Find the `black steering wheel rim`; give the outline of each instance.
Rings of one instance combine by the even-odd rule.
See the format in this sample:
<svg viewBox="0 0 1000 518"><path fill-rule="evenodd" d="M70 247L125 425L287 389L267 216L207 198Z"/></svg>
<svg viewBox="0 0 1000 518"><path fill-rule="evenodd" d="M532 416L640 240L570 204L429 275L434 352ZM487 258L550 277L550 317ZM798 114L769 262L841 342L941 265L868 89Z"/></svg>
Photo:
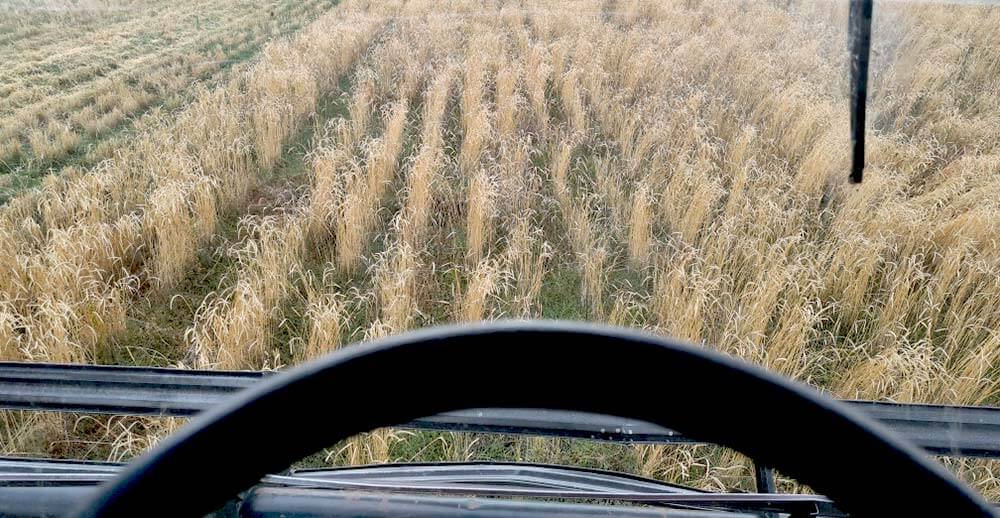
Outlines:
<svg viewBox="0 0 1000 518"><path fill-rule="evenodd" d="M573 410L631 417L658 424L702 440L734 448L805 483L834 500L841 509L857 516L917 515L992 516L988 503L923 454L859 413L808 388L717 353L635 331L568 322L509 322L425 329L342 350L262 382L198 418L136 460L77 509L75 516L205 515L270 472L275 472L324 447L355 434L447 411L481 407L539 408ZM330 404L320 412L312 408L317 401Z"/></svg>

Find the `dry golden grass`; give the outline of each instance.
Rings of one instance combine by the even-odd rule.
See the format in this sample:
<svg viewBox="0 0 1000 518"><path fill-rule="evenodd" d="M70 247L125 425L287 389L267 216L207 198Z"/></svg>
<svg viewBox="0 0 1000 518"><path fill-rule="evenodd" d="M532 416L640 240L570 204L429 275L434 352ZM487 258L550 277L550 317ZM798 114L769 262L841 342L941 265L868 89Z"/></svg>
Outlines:
<svg viewBox="0 0 1000 518"><path fill-rule="evenodd" d="M341 344L341 338L345 324L346 311L343 297L337 293L309 284L307 291L306 319L309 323L308 335L301 356L303 360L318 358L338 348Z"/></svg>
<svg viewBox="0 0 1000 518"><path fill-rule="evenodd" d="M466 210L466 238L467 256L469 264L476 265L485 257L487 249L491 244L494 231L498 191L494 181L486 171L480 170L471 178L467 191Z"/></svg>
<svg viewBox="0 0 1000 518"><path fill-rule="evenodd" d="M467 284L464 291L458 298L455 320L462 322L473 322L488 319L490 315L490 307L491 300L498 292L501 284L500 273L497 266L492 260L484 259L478 263L468 276Z"/></svg>
<svg viewBox="0 0 1000 518"><path fill-rule="evenodd" d="M328 1L280 2L267 9L236 2L224 2L208 6L195 2L153 2L141 5L114 0L100 3L51 1L42 5L8 1L0 5L1 32L12 36L0 52L0 59L7 65L0 73L4 102L0 107L0 171L18 180L0 191L0 201L33 184L31 179L67 162L97 163L102 156L92 150L112 137L112 130L132 127L152 107L176 108L189 100L196 84L214 84L226 78L234 65L251 57L265 41L301 27L303 23L331 6Z"/></svg>
<svg viewBox="0 0 1000 518"><path fill-rule="evenodd" d="M85 360L94 358L93 350L115 327L125 325L121 315L135 284L151 284L162 290L172 290L206 237L216 233L216 214L245 205L250 190L276 161L274 147L283 145L311 113L321 88L330 89L336 81L329 78L343 73L366 44L375 28L374 19L344 20L352 15L339 12L316 23L294 40L273 44L246 74L213 91L206 91L172 123L166 123L88 174L53 179L48 188L3 207L1 219L8 223L2 231L13 255L11 262L12 282L3 284L3 298L17 310L20 320L27 322L23 348L30 357ZM240 115L274 107L283 111L281 124L256 124ZM339 53L321 52L336 43ZM260 300L255 293L247 293L247 300Z"/></svg>
<svg viewBox="0 0 1000 518"><path fill-rule="evenodd" d="M546 272L546 261L551 257L551 251L547 243L543 241L542 229L536 225L534 213L527 211L519 213L517 222L509 235L506 248L503 253L507 268L512 274L515 291L511 299L511 317L529 317L538 316L539 299Z"/></svg>
<svg viewBox="0 0 1000 518"><path fill-rule="evenodd" d="M373 277L377 315L368 331L367 336L373 340L409 330L420 311L418 301L418 285L421 266L418 252L408 242L400 242L385 252L378 259Z"/></svg>
<svg viewBox="0 0 1000 518"><path fill-rule="evenodd" d="M633 200L628 222L628 258L631 266L638 271L644 268L649 258L653 225L651 210L654 202L651 198L648 183L642 182L636 190L633 196Z"/></svg>
<svg viewBox="0 0 1000 518"><path fill-rule="evenodd" d="M416 0L385 3L347 2L285 42L272 43L242 75L200 93L176 118L165 118L101 166L67 172L0 209L0 262L0 357L91 361L114 343L130 301L150 293L180 290L189 267L219 233L225 215L249 213L250 198L304 128L314 128L301 193L279 199L273 214L246 217L237 258L189 323L188 365L267 369L319 355L348 343L444 322L543 316L607 321L704 344L843 397L960 404L1000 404L1000 156L1000 91L988 87L1000 77L1000 8L881 3L876 21L868 176L861 186L847 186L846 3L624 1L494 2ZM716 448L632 447L606 465L707 488L750 487L747 459ZM380 431L351 441L329 457L338 462L388 461L410 440L408 434ZM991 498L1000 496L995 464L958 460L949 465ZM558 461L573 455L564 442L516 440L517 458ZM457 459L482 450L453 436L440 436L435 447ZM73 122L101 134L100 107ZM60 121L37 137L55 148ZM314 115L331 98L343 108L331 116Z"/></svg>

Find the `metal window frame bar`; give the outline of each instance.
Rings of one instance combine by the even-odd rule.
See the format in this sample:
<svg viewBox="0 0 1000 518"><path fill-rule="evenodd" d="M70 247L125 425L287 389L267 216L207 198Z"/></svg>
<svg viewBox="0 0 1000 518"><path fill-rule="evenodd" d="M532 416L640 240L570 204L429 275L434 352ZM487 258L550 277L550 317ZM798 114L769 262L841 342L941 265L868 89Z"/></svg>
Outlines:
<svg viewBox="0 0 1000 518"><path fill-rule="evenodd" d="M127 415L172 416L193 416L247 387L271 373L240 371L204 371L157 368L0 362L0 409ZM693 443L698 441L671 430L648 423L615 417L560 411L517 409L472 409L440 414L400 425L405 428L455 431L542 435L631 443ZM1000 458L1000 408L905 404L863 401L846 401L850 406L879 421L891 430L932 454L952 456Z"/></svg>

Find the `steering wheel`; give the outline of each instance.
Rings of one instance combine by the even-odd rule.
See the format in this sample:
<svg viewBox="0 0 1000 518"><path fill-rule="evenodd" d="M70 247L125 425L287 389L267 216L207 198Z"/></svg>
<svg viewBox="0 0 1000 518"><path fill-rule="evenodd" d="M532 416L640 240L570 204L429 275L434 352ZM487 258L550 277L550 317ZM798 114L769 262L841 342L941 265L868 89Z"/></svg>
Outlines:
<svg viewBox="0 0 1000 518"><path fill-rule="evenodd" d="M231 496L321 448L359 433L447 411L485 407L559 409L630 417L668 427L698 439L731 447L794 477L834 500L839 508L855 516L993 516L987 503L920 452L857 412L810 389L717 353L634 331L563 322L512 322L426 329L342 350L263 381L196 419L132 463L79 507L75 516L202 516L222 506Z"/></svg>

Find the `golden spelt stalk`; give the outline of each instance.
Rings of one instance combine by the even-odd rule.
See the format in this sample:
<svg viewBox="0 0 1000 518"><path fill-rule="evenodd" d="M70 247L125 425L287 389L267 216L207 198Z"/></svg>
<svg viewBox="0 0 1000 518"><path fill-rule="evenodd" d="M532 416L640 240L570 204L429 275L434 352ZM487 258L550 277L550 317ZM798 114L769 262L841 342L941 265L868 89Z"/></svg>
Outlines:
<svg viewBox="0 0 1000 518"><path fill-rule="evenodd" d="M496 203L497 193L494 179L484 170L480 169L472 178L467 192L466 211L466 237L467 259L471 265L477 264L485 257L485 253L492 243L497 208Z"/></svg>
<svg viewBox="0 0 1000 518"><path fill-rule="evenodd" d="M489 308L490 298L494 296L499 284L497 264L490 260L483 260L476 265L470 273L464 292L461 297L455 319L459 321L470 322L482 320L489 317Z"/></svg>
<svg viewBox="0 0 1000 518"><path fill-rule="evenodd" d="M628 249L628 256L630 264L633 269L640 270L646 266L650 256L652 236L652 219L651 208L652 202L650 190L648 184L644 182L639 187L633 196L633 204L629 218Z"/></svg>

